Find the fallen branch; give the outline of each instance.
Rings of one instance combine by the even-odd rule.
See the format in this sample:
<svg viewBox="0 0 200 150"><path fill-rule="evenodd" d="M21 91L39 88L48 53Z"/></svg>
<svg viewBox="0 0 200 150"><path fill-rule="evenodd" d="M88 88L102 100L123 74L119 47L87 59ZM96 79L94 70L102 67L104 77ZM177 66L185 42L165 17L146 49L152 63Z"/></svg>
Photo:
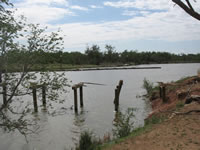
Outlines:
<svg viewBox="0 0 200 150"><path fill-rule="evenodd" d="M193 112L200 113L200 110L191 110L187 112L173 112L177 115L187 115Z"/></svg>

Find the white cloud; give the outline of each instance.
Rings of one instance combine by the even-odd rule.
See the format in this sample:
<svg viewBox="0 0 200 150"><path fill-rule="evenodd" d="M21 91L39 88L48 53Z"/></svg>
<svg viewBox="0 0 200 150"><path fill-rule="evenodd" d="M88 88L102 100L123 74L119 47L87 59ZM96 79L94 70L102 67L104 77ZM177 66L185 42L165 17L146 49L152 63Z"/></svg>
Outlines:
<svg viewBox="0 0 200 150"><path fill-rule="evenodd" d="M60 19L65 16L68 15L73 15L73 12L72 12L67 9L54 7L40 6L34 5L30 5L32 6L28 6L20 8L18 6L18 11L16 13L17 15L21 15L22 14L26 17L27 17L30 22L37 23L47 23L51 21L54 21Z"/></svg>
<svg viewBox="0 0 200 150"><path fill-rule="evenodd" d="M119 21L110 21L98 23L91 22L83 23L68 23L52 25L51 26L50 21L54 21L65 17L69 15L76 15L70 10L75 9L85 11L89 8L101 8L98 6L92 5L87 8L75 5L73 6L69 6L68 2L64 0L46 0L42 1L36 0L34 2L30 0L26 0L17 4L17 8L19 8L17 12L19 14L23 13L26 16L33 22L44 24L49 26L49 31L55 31L59 28L63 29L62 30L62 34L67 36L64 37L65 43L65 48L81 47L85 47L86 43L99 43L109 41L134 40L139 40L143 39L146 40L150 39L157 40L173 41L196 40L200 40L200 23L187 14L180 8L178 6L174 7L170 0L126 0L114 2L106 1L103 5L118 8L125 8L123 14L124 15L128 15L133 18L127 20ZM129 8L136 8L134 11ZM139 13L142 16L138 16ZM31 5L27 5L31 3ZM198 4L197 2L195 6ZM153 13L151 12L153 9Z"/></svg>
<svg viewBox="0 0 200 150"><path fill-rule="evenodd" d="M25 5L29 5L42 4L50 5L51 4L56 4L61 5L68 6L68 1L66 0L23 0L25 1L21 1L21 4Z"/></svg>
<svg viewBox="0 0 200 150"><path fill-rule="evenodd" d="M95 9L100 8L104 8L102 6L92 5L90 5L90 8Z"/></svg>
<svg viewBox="0 0 200 150"><path fill-rule="evenodd" d="M84 11L88 11L89 9L85 7L83 7L76 5L70 6L71 9L74 9Z"/></svg>
<svg viewBox="0 0 200 150"><path fill-rule="evenodd" d="M136 11L125 10L122 14L122 15L127 16L133 16L144 15L148 15L152 13L153 12L145 11L138 11L134 10Z"/></svg>
<svg viewBox="0 0 200 150"><path fill-rule="evenodd" d="M52 21L58 20L64 17L64 16L68 16L75 15L73 12L68 9L68 2L65 0L25 0L15 4L15 8L17 8L16 15L23 15L29 19L27 20L33 23L37 23L44 24L48 23ZM61 6L63 7L58 7Z"/></svg>
<svg viewBox="0 0 200 150"><path fill-rule="evenodd" d="M159 10L168 9L169 7L169 1L172 2L169 0L122 0L120 1L114 2L108 1L103 3L105 4L103 5L117 8L130 8L147 9L155 9Z"/></svg>
<svg viewBox="0 0 200 150"><path fill-rule="evenodd" d="M88 43L99 43L107 41L113 41L130 40L128 39L137 40L143 40L141 39L150 40L156 40L173 41L196 40L200 40L200 23L176 7L170 7L169 11L163 12L159 12L139 17L134 17L131 19L123 21L114 21L99 23L94 23L90 22L86 23L79 23L63 24L56 26L52 26L49 28L53 29L59 27L63 30L63 34L66 35L65 40L66 41L65 46L67 48L80 47L84 47Z"/></svg>

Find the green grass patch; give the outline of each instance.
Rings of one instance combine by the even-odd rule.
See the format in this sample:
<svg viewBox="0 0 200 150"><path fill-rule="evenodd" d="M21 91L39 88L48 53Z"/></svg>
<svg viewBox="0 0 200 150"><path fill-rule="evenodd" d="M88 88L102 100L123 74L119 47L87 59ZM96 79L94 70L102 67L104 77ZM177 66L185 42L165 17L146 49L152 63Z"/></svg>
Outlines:
<svg viewBox="0 0 200 150"><path fill-rule="evenodd" d="M184 108L184 102L182 101L178 101L180 102L177 102L176 106L176 110L177 108L178 110L182 108L183 106Z"/></svg>
<svg viewBox="0 0 200 150"><path fill-rule="evenodd" d="M190 78L192 77L184 77L180 79L175 82L176 83L181 83Z"/></svg>

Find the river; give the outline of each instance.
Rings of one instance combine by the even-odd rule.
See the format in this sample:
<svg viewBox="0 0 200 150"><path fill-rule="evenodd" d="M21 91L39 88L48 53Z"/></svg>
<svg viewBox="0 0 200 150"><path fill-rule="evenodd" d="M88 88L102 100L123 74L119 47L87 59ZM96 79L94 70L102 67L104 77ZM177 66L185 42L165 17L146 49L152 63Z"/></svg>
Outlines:
<svg viewBox="0 0 200 150"><path fill-rule="evenodd" d="M59 115L51 115L39 109L39 113L37 115L30 113L28 116L36 122L40 126L39 131L37 134L28 135L28 139L29 143L27 143L22 135L17 132L7 133L0 129L0 150L65 150L75 146L73 145L78 142L78 138L81 131L88 129L93 132L98 136L102 137L105 133L110 132L111 134L113 128L112 123L115 116L113 100L114 100L114 90L120 79L124 81L120 96L120 110L125 111L128 107L136 108L134 122L135 127L143 126L144 120L151 111L151 108L149 103L140 97L146 92L142 87L144 77L155 84L160 81L163 82L167 82L174 81L187 76L192 76L197 74L197 71L200 67L199 63L191 64L164 64L144 65L140 65L137 67L161 67L161 69L139 69L123 70L79 71L73 71L65 73L70 82L71 85L81 82L89 82L102 84L104 85L99 85L87 84L83 89L84 108L79 110L78 114L75 114L73 108L73 90L69 87L67 87L69 92L62 96L67 100L62 105L63 109ZM56 104L55 103L54 108L61 107ZM2 97L0 97L0 101L2 101Z"/></svg>

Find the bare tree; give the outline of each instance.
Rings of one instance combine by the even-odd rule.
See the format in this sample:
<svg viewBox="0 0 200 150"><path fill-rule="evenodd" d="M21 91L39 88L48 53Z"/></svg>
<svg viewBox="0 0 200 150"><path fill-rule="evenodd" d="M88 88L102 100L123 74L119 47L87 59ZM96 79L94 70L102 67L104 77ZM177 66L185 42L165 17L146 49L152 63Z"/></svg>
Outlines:
<svg viewBox="0 0 200 150"><path fill-rule="evenodd" d="M189 0L184 0L186 1L186 5L182 0L171 0L180 7L187 13L194 18L200 21L200 14L195 10L194 9L192 5ZM195 0L194 0L195 2L197 1Z"/></svg>

